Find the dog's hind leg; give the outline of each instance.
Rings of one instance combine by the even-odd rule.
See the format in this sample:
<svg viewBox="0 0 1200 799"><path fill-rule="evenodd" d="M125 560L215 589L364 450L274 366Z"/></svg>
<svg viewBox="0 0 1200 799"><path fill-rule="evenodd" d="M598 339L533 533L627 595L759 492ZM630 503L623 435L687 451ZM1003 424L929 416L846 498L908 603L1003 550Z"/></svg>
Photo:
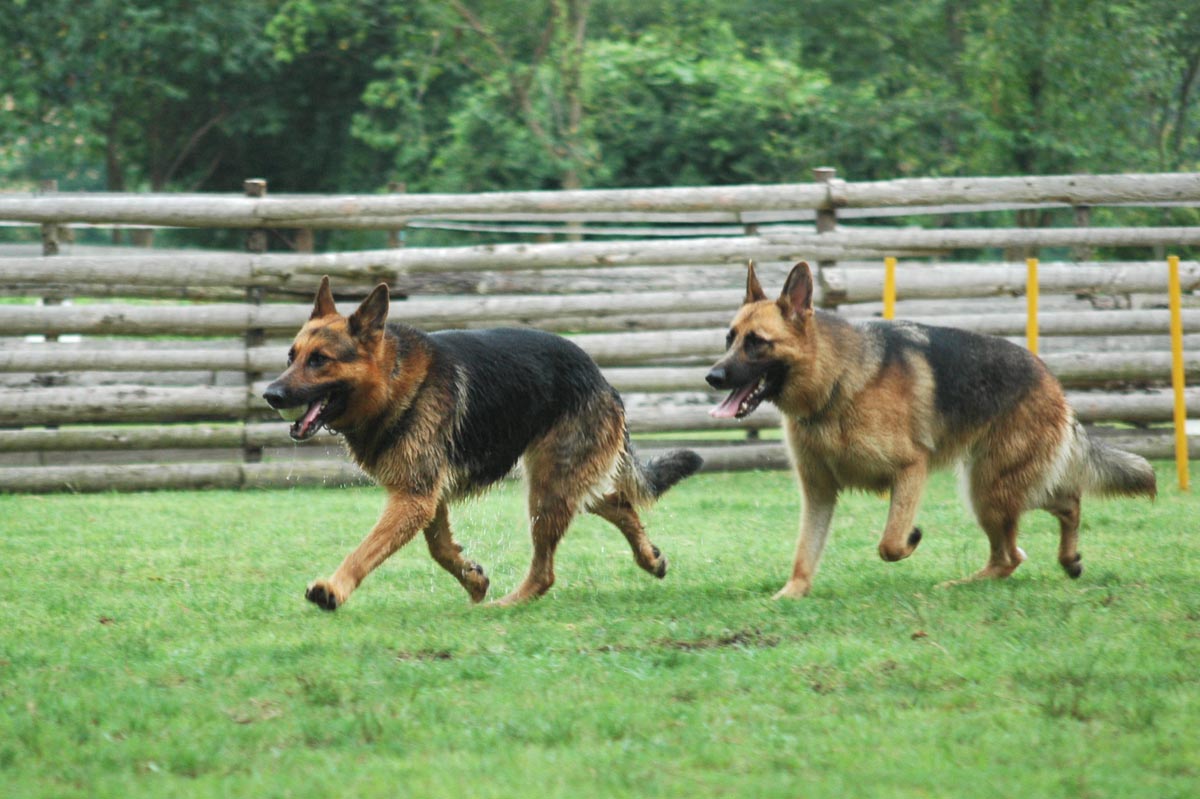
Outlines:
<svg viewBox="0 0 1200 799"><path fill-rule="evenodd" d="M444 500L439 503L433 520L423 531L431 554L434 560L459 581L470 596L472 602L478 603L484 599L489 587L489 581L481 565L461 557L462 547L454 541L449 521L448 503Z"/></svg>
<svg viewBox="0 0 1200 799"><path fill-rule="evenodd" d="M1080 496L1076 495L1056 497L1043 508L1056 517L1060 524L1060 541L1058 557L1059 563L1070 578L1078 578L1083 572L1080 555L1078 551L1078 532L1080 521Z"/></svg>
<svg viewBox="0 0 1200 799"><path fill-rule="evenodd" d="M987 579L1004 579L1011 575L1026 558L1024 551L1016 544L1018 533L1018 512L988 511L980 515L980 522L988 536L990 547L989 560L980 571L969 577L955 582L968 582Z"/></svg>
<svg viewBox="0 0 1200 799"><path fill-rule="evenodd" d="M611 397L598 397L595 403L577 414L563 419L524 454L524 464L529 490L528 502L534 553L528 576L516 590L497 602L504 605L516 604L543 595L555 582L553 563L555 550L577 511L595 501L603 486L612 481L623 441L622 418Z"/></svg>
<svg viewBox="0 0 1200 799"><path fill-rule="evenodd" d="M988 537L990 548L989 559L982 569L969 577L944 583L950 585L986 579L1003 579L1011 575L1027 557L1017 544L1018 521L1024 506L1024 499L1031 481L1032 469L1027 464L1025 469L1009 469L1010 460L991 459L976 461L970 469L970 497L978 521Z"/></svg>
<svg viewBox="0 0 1200 799"><path fill-rule="evenodd" d="M514 605L539 597L546 593L555 582L553 563L556 549L574 515L572 503L567 499L553 493L542 494L531 487L529 503L533 549L533 557L528 574L516 590L497 601L498 605Z"/></svg>
<svg viewBox="0 0 1200 799"><path fill-rule="evenodd" d="M376 524L355 550L348 555L330 578L313 582L306 591L306 598L326 610L334 610L343 604L368 574L414 537L417 532L426 527L434 516L437 505L433 496L418 496L398 491L389 491L385 508Z"/></svg>
<svg viewBox="0 0 1200 799"><path fill-rule="evenodd" d="M622 533L631 546L634 558L639 567L659 578L665 577L668 567L668 560L649 539L641 522L637 511L631 504L616 494L610 494L587 509L616 526Z"/></svg>

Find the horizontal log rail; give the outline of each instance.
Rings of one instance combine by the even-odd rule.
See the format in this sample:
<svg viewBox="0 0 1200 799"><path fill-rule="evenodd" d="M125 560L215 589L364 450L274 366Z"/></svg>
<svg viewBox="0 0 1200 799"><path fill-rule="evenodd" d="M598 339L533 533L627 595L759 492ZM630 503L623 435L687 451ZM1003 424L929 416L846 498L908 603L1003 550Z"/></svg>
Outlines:
<svg viewBox="0 0 1200 799"><path fill-rule="evenodd" d="M19 373L43 373L87 371L134 372L217 372L222 371L271 373L283 369L285 347L279 346L258 347L251 349L121 349L78 348L74 345L33 344L0 351L0 372ZM667 335L651 333L598 334L574 337L593 358L605 366L639 361L653 363L688 357L716 359L722 349L723 331L718 328L704 331L674 331ZM1167 352L1159 351L1049 353L1042 356L1053 373L1067 383L1154 380L1170 373L1162 368ZM1185 353L1186 372L1193 375L1200 353ZM670 367L659 367L665 376L673 374Z"/></svg>
<svg viewBox="0 0 1200 799"><path fill-rule="evenodd" d="M446 272L511 271L623 266L657 266L687 264L735 264L741 267L749 257L759 261L793 261L801 259L875 257L876 247L858 251L789 234L776 240L753 236L656 241L522 243L451 247L417 247L332 253L298 254L200 253L162 257L151 251L145 255L26 257L0 258L0 284L83 282L131 282L161 280L163 285L239 285L280 290L300 285L311 291L323 275L358 282L375 280L393 282L413 274ZM165 272L162 278L153 277L153 271Z"/></svg>
<svg viewBox="0 0 1200 799"><path fill-rule="evenodd" d="M274 195L260 198L206 194L84 195L65 193L0 195L0 219L38 223L71 223L257 228L270 227L338 227L346 217L379 218L382 227L394 227L408 218L475 213L554 213L652 211L662 212L757 211L833 208L900 207L1008 202L1089 205L1135 202L1183 202L1200 200L1200 173L1167 173L1154 174L957 178L924 178L871 182L832 181L825 183L636 189L595 189L564 191L500 192L473 194L417 194L401 193L321 197Z"/></svg>
<svg viewBox="0 0 1200 799"><path fill-rule="evenodd" d="M259 306L214 304L191 306L115 306L99 304L71 306L10 306L0 316L0 336L83 334L99 336L235 336L249 329L261 329L272 335L292 336L305 321L310 310L298 305ZM713 354L720 351L725 330L678 330L623 333L585 333L571 336L595 357L616 360L624 356L636 359L647 357ZM1038 316L1042 335L1154 334L1167 331L1170 317L1166 310L1129 310L1121 311L1054 311ZM489 327L498 322L524 320L524 314L499 314L514 307L465 301L448 301L426 316L409 315L411 309L423 310L415 304L396 303L391 318L427 329ZM993 335L1016 336L1025 333L1025 315L1018 313L909 316L910 321L960 328ZM29 370L30 356L20 357L21 350L0 349L0 371ZM740 301L727 302L721 292L705 293L705 309L727 310L731 319ZM1186 330L1200 330L1200 308L1182 312ZM118 359L128 358L129 369L144 368L132 365L139 354L132 351L113 355ZM554 328L552 313L549 318L532 316L526 321ZM252 351L251 367L262 363ZM582 313L563 304L563 312ZM223 356L217 356L222 364L232 364ZM47 364L56 356L47 351ZM180 368L166 365L146 368Z"/></svg>
<svg viewBox="0 0 1200 799"><path fill-rule="evenodd" d="M321 460L235 464L204 463L15 467L0 468L0 493L66 491L83 492L129 491L162 489L261 488L366 485L370 482L357 467L345 460ZM780 443L744 445L715 444L700 447L705 463L702 469L719 471L776 468L786 459ZM642 457L653 457L659 451L651 446L638 451Z"/></svg>
<svg viewBox="0 0 1200 799"><path fill-rule="evenodd" d="M104 255L0 258L0 285L35 287L81 286L123 284L131 287L162 288L164 297L178 298L181 284L204 288L257 288L283 290L279 273L257 273L250 267L253 256L215 253L201 256ZM1025 264L927 263L907 260L898 269L898 290L904 298L946 298L1024 293ZM1117 261L1075 263L1043 262L1040 271L1042 293L1166 291L1166 263ZM878 298L882 284L882 268L871 261L866 263L823 268L822 277L827 286L842 293L848 303ZM523 305L502 312L510 316L564 314L569 307L584 313L605 314L605 300L587 295L570 299L519 297ZM703 295L687 291L639 294L612 300L634 312L656 312L690 307L684 300ZM363 280L361 273L340 273L332 268L326 271L336 281L353 281L357 289L378 280L408 281L399 271ZM312 293L319 283L320 275L287 273L287 292ZM1184 292L1200 288L1200 261L1183 261L1179 271ZM730 286L740 283L743 262L724 260ZM498 309L518 298L491 298ZM440 304L471 303L470 297L456 300L437 300ZM619 273L614 273L612 283L618 294L621 283ZM418 307L411 317L421 319L424 312ZM699 263L678 265L703 269ZM736 295L713 293L711 298ZM411 303L434 301L415 299Z"/></svg>
<svg viewBox="0 0 1200 799"><path fill-rule="evenodd" d="M78 305L8 306L0 316L0 336L76 333L94 335L195 335L206 336L239 335L248 329L262 329L271 333L294 334L311 314L311 304L248 305L243 303L209 303L190 305L138 305L91 303ZM545 326L548 321L563 318L571 319L719 310L733 312L741 302L742 291L727 289L629 294L566 295L543 297L477 297L409 300L392 304L389 319L431 329L490 326L501 323ZM343 302L338 309L348 316L357 305Z"/></svg>
<svg viewBox="0 0 1200 799"><path fill-rule="evenodd" d="M273 415L260 397L265 382L250 387L177 387L105 386L89 388L51 388L0 391L0 426L18 426L138 422L229 421L254 418L267 419ZM1133 423L1155 423L1172 419L1171 391L1163 389L1148 389L1125 394L1076 391L1067 393L1080 419L1087 422L1127 421ZM606 378L622 393L695 392L703 387L706 368L674 368L605 369ZM696 413L681 424L697 423L700 429L737 429L737 422L711 423ZM1200 387L1187 389L1187 405L1195 410Z"/></svg>
<svg viewBox="0 0 1200 799"><path fill-rule="evenodd" d="M976 264L962 263L932 264L900 261L896 273L897 299L952 299L995 296L1024 296L1026 289L1027 268L1026 264ZM1040 294L1097 294L1166 293L1168 284L1168 270L1165 262L1137 262L1077 263L1041 262L1038 270ZM836 290L846 303L879 301L885 275L882 264L850 267L828 267L822 270L821 277L827 289ZM1180 264L1181 290L1188 292L1200 288L1200 261L1185 261Z"/></svg>
<svg viewBox="0 0 1200 799"><path fill-rule="evenodd" d="M248 444L252 446L283 448L294 446L306 447L327 445L330 439L322 435L298 444L289 437L287 423L277 420L240 423L155 424L142 426L116 425L79 426L45 429L31 428L0 431L0 452L125 451L176 449L235 448ZM670 405L640 407L628 413L629 431L636 435L658 433L721 430L761 430L779 427L780 417L773 407L768 406L738 424L712 418L707 412L710 405Z"/></svg>
<svg viewBox="0 0 1200 799"><path fill-rule="evenodd" d="M241 286L277 290L312 290L323 276L359 283L375 281L402 283L409 275L454 272L493 272L623 266L711 265L726 264L740 268L748 258L761 262L873 259L966 249L1026 247L1179 247L1200 245L1200 227L1116 228L967 229L944 230L870 229L839 230L822 234L794 231L751 236L660 241L562 242L536 244L501 244L464 247L420 247L321 254L180 253L135 255L61 255L53 257L13 257L0 259L0 285L119 283L172 286Z"/></svg>
<svg viewBox="0 0 1200 799"><path fill-rule="evenodd" d="M276 461L257 463L191 463L71 466L0 467L0 493L140 491L162 489L221 489L367 486L368 480L355 466L344 459ZM747 444L712 443L699 445L690 443L705 459L703 471L727 471L788 468L788 459L784 443L773 441ZM1105 436L1109 443L1144 457L1157 459L1169 457L1173 446L1169 437L1152 434ZM1200 457L1200 436L1187 440L1191 457ZM639 447L639 457L653 457L658 451L651 442Z"/></svg>

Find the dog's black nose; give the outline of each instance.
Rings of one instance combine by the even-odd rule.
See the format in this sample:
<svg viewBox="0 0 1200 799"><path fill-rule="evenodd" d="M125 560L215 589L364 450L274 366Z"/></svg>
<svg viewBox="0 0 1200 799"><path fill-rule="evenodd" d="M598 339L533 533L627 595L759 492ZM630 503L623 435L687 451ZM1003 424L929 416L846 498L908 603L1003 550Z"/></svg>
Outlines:
<svg viewBox="0 0 1200 799"><path fill-rule="evenodd" d="M284 406L285 396L283 389L275 384L270 384L263 393L263 397L271 408L279 409Z"/></svg>
<svg viewBox="0 0 1200 799"><path fill-rule="evenodd" d="M724 367L718 366L711 369L706 378L706 382L715 389L722 389L726 387L727 375Z"/></svg>

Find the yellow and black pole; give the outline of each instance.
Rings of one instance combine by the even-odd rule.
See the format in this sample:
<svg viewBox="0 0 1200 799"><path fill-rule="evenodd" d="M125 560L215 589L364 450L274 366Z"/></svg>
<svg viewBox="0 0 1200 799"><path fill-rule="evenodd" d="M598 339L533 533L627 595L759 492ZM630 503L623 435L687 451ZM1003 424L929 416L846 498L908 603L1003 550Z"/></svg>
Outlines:
<svg viewBox="0 0 1200 799"><path fill-rule="evenodd" d="M1181 305L1181 288L1179 272L1179 256L1169 256L1168 261L1168 286L1170 317L1170 328L1172 355L1172 383L1174 398L1174 413L1175 455L1179 486L1182 491L1189 490L1188 446L1186 425L1187 417L1185 397L1185 378L1183 358L1183 339Z"/></svg>
<svg viewBox="0 0 1200 799"><path fill-rule="evenodd" d="M888 320L895 318L896 285L896 268L897 258L888 256L884 262L885 268L883 294L883 305L882 318Z"/></svg>
<svg viewBox="0 0 1200 799"><path fill-rule="evenodd" d="M1039 298L1038 265L1038 258L1026 258L1027 270L1027 316L1026 329L1027 347L1032 354L1038 355L1038 304Z"/></svg>

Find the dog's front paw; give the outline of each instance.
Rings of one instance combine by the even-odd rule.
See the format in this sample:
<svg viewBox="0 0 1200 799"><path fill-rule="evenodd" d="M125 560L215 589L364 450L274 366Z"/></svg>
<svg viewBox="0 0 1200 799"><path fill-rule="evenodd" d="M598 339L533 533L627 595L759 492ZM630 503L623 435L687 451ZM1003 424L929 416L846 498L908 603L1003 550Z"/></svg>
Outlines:
<svg viewBox="0 0 1200 799"><path fill-rule="evenodd" d="M460 581L469 594L472 603L479 603L485 598L490 586L490 581L481 565L474 563L470 563L463 573Z"/></svg>
<svg viewBox="0 0 1200 799"><path fill-rule="evenodd" d="M878 549L881 559L887 562L894 562L905 559L911 555L922 540L923 535L920 527L913 527L905 541L901 544L889 538L885 535L879 545Z"/></svg>
<svg viewBox="0 0 1200 799"><path fill-rule="evenodd" d="M793 578L787 582L783 588L773 595L773 600L794 600L801 599L807 596L811 589L811 583L807 580Z"/></svg>
<svg viewBox="0 0 1200 799"><path fill-rule="evenodd" d="M340 598L332 586L324 580L318 580L309 585L305 593L305 598L319 607L328 611L334 611L344 602L344 598Z"/></svg>
<svg viewBox="0 0 1200 799"><path fill-rule="evenodd" d="M651 548L655 559L649 571L657 578L662 579L667 575L669 563L667 558L658 547L652 545Z"/></svg>

